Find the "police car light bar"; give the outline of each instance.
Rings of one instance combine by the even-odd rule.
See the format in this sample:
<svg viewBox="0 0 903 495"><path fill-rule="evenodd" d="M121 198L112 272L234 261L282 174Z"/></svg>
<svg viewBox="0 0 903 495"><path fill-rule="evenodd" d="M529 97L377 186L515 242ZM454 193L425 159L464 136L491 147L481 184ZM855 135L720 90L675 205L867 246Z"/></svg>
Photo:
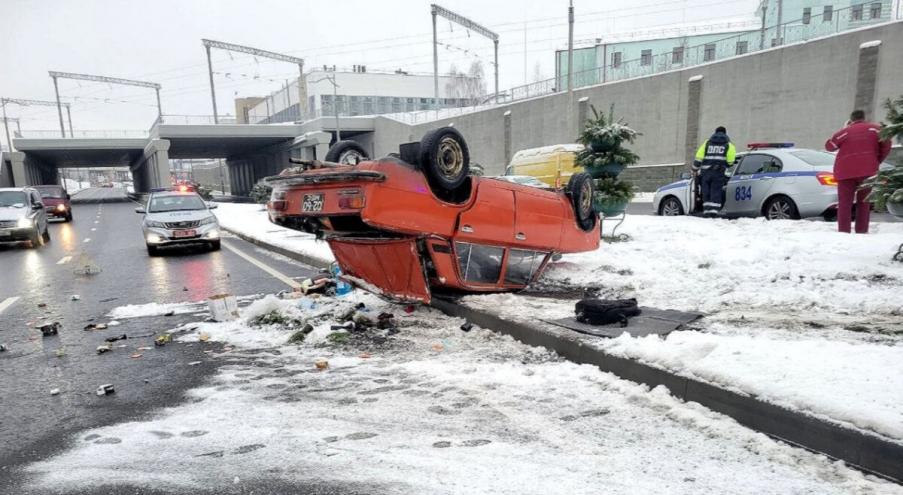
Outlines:
<svg viewBox="0 0 903 495"><path fill-rule="evenodd" d="M794 143L786 142L775 142L771 143L765 142L757 142L755 143L748 143L747 148L751 150L755 150L765 148L790 148L794 147Z"/></svg>

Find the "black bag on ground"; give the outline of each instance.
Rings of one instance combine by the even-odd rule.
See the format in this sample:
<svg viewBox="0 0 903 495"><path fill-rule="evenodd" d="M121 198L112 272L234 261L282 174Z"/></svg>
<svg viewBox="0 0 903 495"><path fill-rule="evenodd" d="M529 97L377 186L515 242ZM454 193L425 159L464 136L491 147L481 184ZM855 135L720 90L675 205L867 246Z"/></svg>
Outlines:
<svg viewBox="0 0 903 495"><path fill-rule="evenodd" d="M579 322L594 325L602 325L616 323L620 323L622 327L628 326L628 318L639 315L641 311L638 307L635 297L629 299L608 300L594 299L584 299L576 303L576 320Z"/></svg>

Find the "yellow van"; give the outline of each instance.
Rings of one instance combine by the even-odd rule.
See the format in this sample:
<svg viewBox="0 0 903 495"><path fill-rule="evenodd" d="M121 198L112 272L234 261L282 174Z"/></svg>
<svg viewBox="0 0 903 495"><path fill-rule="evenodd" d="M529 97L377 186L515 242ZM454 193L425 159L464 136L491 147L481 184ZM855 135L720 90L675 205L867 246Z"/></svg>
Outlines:
<svg viewBox="0 0 903 495"><path fill-rule="evenodd" d="M561 144L523 150L516 152L506 170L505 175L512 175L531 176L536 178L552 187L559 188L564 186L570 176L583 170L580 166L575 166L576 155L584 149L584 145L573 143L571 144Z"/></svg>

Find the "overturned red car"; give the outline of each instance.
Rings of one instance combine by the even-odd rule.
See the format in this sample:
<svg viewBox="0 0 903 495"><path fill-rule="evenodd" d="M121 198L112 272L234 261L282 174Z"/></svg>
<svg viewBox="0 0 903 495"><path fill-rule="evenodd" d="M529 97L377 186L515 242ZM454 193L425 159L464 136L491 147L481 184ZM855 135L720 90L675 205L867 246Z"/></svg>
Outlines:
<svg viewBox="0 0 903 495"><path fill-rule="evenodd" d="M405 301L430 302L431 290L478 292L510 291L524 288L539 276L553 254L596 250L600 241L599 225L592 207L592 178L583 173L573 175L565 191L550 191L485 177L469 176L469 151L461 134L450 126L428 132L420 142L403 144L399 154L369 161L364 150L353 141L340 141L330 149L325 162L292 160L299 165L266 180L274 188L267 206L271 222L326 238L347 280L363 288Z"/></svg>

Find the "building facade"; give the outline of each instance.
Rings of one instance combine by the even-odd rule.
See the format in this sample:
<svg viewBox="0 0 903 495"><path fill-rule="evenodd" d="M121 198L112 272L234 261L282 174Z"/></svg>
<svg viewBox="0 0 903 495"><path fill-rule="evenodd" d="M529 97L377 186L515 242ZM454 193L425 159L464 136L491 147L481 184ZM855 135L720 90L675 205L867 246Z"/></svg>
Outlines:
<svg viewBox="0 0 903 495"><path fill-rule="evenodd" d="M246 111L248 122L254 124L302 121L324 116L346 116L373 115L435 109L434 80L432 75L415 75L400 71L387 73L369 72L362 66L356 66L351 72L324 68L304 75L303 87L299 91L299 79L292 81L279 90L263 98L254 105L248 107ZM468 106L477 103L484 92L481 79L462 76L439 76L439 108ZM299 105L299 100L306 95L304 106Z"/></svg>
<svg viewBox="0 0 903 495"><path fill-rule="evenodd" d="M676 26L641 32L617 34L597 39L591 46L575 47L573 53L574 67L573 80L574 88L652 74L714 61L780 45L798 42L895 19L901 16L901 0L763 0L755 12L746 17L716 24ZM568 68L568 53L566 49L556 51L556 83L559 89L566 89Z"/></svg>

